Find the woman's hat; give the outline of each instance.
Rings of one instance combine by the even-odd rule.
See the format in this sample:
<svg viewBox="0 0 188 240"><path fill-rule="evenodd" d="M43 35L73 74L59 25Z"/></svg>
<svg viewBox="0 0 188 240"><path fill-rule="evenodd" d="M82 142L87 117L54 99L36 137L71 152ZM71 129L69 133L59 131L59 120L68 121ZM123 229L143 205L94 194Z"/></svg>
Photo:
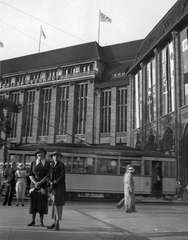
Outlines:
<svg viewBox="0 0 188 240"><path fill-rule="evenodd" d="M46 151L42 148L40 148L36 150L35 155L37 155L39 153L43 152L44 154L45 155L46 155Z"/></svg>
<svg viewBox="0 0 188 240"><path fill-rule="evenodd" d="M53 157L55 155L60 155L62 157L64 156L58 151L54 151L51 155L50 153L50 157Z"/></svg>
<svg viewBox="0 0 188 240"><path fill-rule="evenodd" d="M131 168L132 166L130 164L126 166L126 170L128 170L130 166Z"/></svg>
<svg viewBox="0 0 188 240"><path fill-rule="evenodd" d="M130 172L134 172L135 170L132 166L128 168L129 173Z"/></svg>
<svg viewBox="0 0 188 240"><path fill-rule="evenodd" d="M18 166L18 168L21 168L19 169L24 168L24 164L23 163L19 163Z"/></svg>

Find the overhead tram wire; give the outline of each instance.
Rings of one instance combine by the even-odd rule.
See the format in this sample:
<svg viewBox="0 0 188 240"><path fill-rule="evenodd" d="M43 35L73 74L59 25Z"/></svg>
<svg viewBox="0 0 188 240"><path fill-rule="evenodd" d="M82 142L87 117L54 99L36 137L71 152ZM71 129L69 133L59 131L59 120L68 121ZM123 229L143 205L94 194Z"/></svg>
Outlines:
<svg viewBox="0 0 188 240"><path fill-rule="evenodd" d="M50 48L55 51L56 51L64 57L64 56L68 57L69 61L70 61L74 60L72 59L72 55L68 55L64 53L62 53L59 49L55 49L49 46L42 42L42 44ZM0 22L2 22L2 23L7 25L8 26L21 33L29 37L38 42L38 40L27 34L21 31L14 27L12 27L12 26L0 20ZM30 64L30 66L34 65L32 64L34 63L27 60L25 60L24 63L26 63L26 62ZM17 57L25 57L25 55L23 56L21 56L18 54L17 53L15 54L19 56ZM43 54L41 53L32 53L35 54ZM7 47L9 49L13 52L10 48ZM6 46L6 44L4 45ZM63 49L62 47L61 49Z"/></svg>
<svg viewBox="0 0 188 240"><path fill-rule="evenodd" d="M87 43L88 42L71 34L51 24L29 14L21 10L6 3L2 1L0 1L1 3L6 5L18 11L22 12L22 13L42 22L62 32L83 42ZM38 40L19 30L2 21L1 22L14 29L31 38L37 41L38 43ZM89 145L91 145L88 142L79 138L74 135L73 137L73 135L66 132L66 134L75 138L79 140L80 141L84 142ZM57 130L59 131L59 129L56 129L55 126L52 125L48 123L45 123L49 126L52 127ZM43 43L42 44L52 49L52 50L56 50L51 47ZM31 117L34 118L38 120L40 120L37 117L33 116ZM29 63L32 63L28 61L26 61ZM23 112L26 114L26 113L24 110ZM9 49L8 46L7 48Z"/></svg>
<svg viewBox="0 0 188 240"><path fill-rule="evenodd" d="M32 15L25 12L21 10L6 3L2 1L0 1L1 3L6 5L20 12L21 12L26 15L30 16L30 17L35 19L46 24L47 25L56 29L66 34L79 40L86 43L88 42L84 40L75 36L74 35L67 32L49 23L34 16L32 16Z"/></svg>
<svg viewBox="0 0 188 240"><path fill-rule="evenodd" d="M0 21L1 22L6 25L10 27L11 28L12 28L17 31L27 36L28 37L29 37L38 42L38 39L35 38L27 34L12 26L6 23L1 20ZM55 50L55 49L48 45L44 43L41 43L44 45L48 47L53 50Z"/></svg>
<svg viewBox="0 0 188 240"><path fill-rule="evenodd" d="M67 132L64 133L74 138L79 140L79 141L83 142L88 145L89 145L91 144L86 141L81 139L74 135L76 134L73 134L73 135ZM43 123L43 120L39 120L39 118L31 115L32 114L27 113L27 111L22 110L23 113L26 114L27 117L27 114L34 119L36 119L38 122ZM50 127L54 128L54 129L59 131L59 128L57 128L53 125L52 125L49 123L44 123Z"/></svg>

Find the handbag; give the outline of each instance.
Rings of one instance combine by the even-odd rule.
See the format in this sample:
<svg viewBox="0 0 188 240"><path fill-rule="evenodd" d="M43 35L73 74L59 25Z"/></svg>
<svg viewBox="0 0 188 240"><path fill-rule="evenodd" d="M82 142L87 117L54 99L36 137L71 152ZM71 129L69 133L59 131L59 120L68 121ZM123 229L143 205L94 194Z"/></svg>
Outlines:
<svg viewBox="0 0 188 240"><path fill-rule="evenodd" d="M29 197L33 200L42 200L44 194L41 193L41 189L34 189L34 190L30 192Z"/></svg>
<svg viewBox="0 0 188 240"><path fill-rule="evenodd" d="M54 192L51 188L48 195L49 205L50 206L52 206L53 202L54 204L55 198Z"/></svg>

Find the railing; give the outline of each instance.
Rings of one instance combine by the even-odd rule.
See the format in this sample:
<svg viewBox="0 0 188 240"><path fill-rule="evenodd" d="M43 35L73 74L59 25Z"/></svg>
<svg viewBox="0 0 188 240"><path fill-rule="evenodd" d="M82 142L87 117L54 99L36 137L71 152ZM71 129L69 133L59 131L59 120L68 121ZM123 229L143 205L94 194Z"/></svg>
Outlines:
<svg viewBox="0 0 188 240"><path fill-rule="evenodd" d="M65 75L57 76L56 77L54 76L46 78L40 78L27 80L20 82L11 83L3 84L5 83L0 83L0 89L3 89L12 87L16 87L26 85L35 84L40 83L53 81L68 80L68 79L70 80L75 78L79 78L87 76L93 76L97 75L97 72L93 70L94 71L82 72L69 74Z"/></svg>

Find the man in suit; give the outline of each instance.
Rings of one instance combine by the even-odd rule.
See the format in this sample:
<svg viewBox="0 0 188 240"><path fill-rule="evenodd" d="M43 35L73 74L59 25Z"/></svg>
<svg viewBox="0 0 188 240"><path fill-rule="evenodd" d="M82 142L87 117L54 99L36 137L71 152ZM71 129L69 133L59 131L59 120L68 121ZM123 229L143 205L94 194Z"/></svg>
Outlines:
<svg viewBox="0 0 188 240"><path fill-rule="evenodd" d="M3 204L2 203L3 207L4 205L5 207L8 202L8 206L13 206L11 205L15 191L15 186L16 182L15 177L16 166L16 162L13 162L11 165L11 167L7 169L7 174L5 182L7 184L6 188L6 192Z"/></svg>

